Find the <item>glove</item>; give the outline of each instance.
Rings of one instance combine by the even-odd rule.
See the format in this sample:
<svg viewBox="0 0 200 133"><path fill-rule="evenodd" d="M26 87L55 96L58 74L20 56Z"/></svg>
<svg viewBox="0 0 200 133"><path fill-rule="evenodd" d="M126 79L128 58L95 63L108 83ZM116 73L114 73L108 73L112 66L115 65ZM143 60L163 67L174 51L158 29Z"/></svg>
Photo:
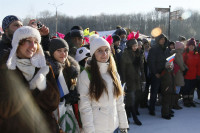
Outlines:
<svg viewBox="0 0 200 133"><path fill-rule="evenodd" d="M71 68L71 78L73 79L78 77L78 73L79 74L77 69L73 66Z"/></svg>
<svg viewBox="0 0 200 133"><path fill-rule="evenodd" d="M71 91L67 94L64 96L65 100L65 105L68 104L74 104L78 102L78 100L80 100L79 96L80 98L80 94L78 94L76 90L73 90Z"/></svg>
<svg viewBox="0 0 200 133"><path fill-rule="evenodd" d="M141 87L143 93L145 91L146 83L147 82L141 82Z"/></svg>
<svg viewBox="0 0 200 133"><path fill-rule="evenodd" d="M126 128L122 128L124 129L120 129L120 133L128 133Z"/></svg>

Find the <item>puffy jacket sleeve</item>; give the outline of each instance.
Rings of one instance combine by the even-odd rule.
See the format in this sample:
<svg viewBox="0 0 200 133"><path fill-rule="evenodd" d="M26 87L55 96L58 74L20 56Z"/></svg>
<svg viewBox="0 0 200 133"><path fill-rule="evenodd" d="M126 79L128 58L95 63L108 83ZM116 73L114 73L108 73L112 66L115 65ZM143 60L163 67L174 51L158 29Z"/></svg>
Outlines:
<svg viewBox="0 0 200 133"><path fill-rule="evenodd" d="M89 81L87 72L85 70L79 75L78 80L78 90L80 94L79 107L79 109L80 113L83 126L84 132L87 133L95 133L95 130L93 122L93 114L91 104L91 100L89 94L89 87L90 81Z"/></svg>
<svg viewBox="0 0 200 133"><path fill-rule="evenodd" d="M119 121L119 128L129 128L128 121L127 122L127 117L125 109L124 99L124 95L121 95L117 100L117 109ZM120 78L118 74L117 75L120 82Z"/></svg>
<svg viewBox="0 0 200 133"><path fill-rule="evenodd" d="M156 74L157 73L156 70L156 57L155 52L156 52L154 48L151 48L149 52L147 60L151 73Z"/></svg>

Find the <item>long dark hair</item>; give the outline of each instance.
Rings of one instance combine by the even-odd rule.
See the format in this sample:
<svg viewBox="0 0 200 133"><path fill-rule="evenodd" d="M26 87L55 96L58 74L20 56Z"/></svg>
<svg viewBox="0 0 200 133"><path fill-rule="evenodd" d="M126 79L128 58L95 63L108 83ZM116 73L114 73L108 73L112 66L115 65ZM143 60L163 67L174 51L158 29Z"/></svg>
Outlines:
<svg viewBox="0 0 200 133"><path fill-rule="evenodd" d="M91 61L90 67L86 68L89 69L91 76L89 90L89 94L91 99L96 99L94 100L98 101L104 91L108 94L108 90L107 89L106 84L100 73L99 68L97 64L97 60L96 59L94 54ZM109 60L109 62L108 71L111 76L113 80L114 88L114 96L117 98L123 94L123 92L122 87L118 78L117 77L117 71L115 62L113 58L110 53Z"/></svg>

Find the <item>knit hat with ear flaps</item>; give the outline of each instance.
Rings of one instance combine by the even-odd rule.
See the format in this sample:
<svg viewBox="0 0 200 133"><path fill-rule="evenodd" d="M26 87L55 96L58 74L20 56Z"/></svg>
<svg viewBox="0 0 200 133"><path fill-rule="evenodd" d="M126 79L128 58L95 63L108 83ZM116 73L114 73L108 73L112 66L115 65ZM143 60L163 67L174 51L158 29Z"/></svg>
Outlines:
<svg viewBox="0 0 200 133"><path fill-rule="evenodd" d="M176 41L175 45L175 49L179 49L184 48L184 44L182 42L178 41Z"/></svg>
<svg viewBox="0 0 200 133"><path fill-rule="evenodd" d="M196 46L196 42L194 38L192 38L187 42L187 46L194 45L192 46Z"/></svg>
<svg viewBox="0 0 200 133"><path fill-rule="evenodd" d="M69 52L69 47L67 42L63 39L59 38L54 38L56 39L52 39L50 42L49 51L51 56L53 56L54 52L58 49L62 48L66 48Z"/></svg>
<svg viewBox="0 0 200 133"><path fill-rule="evenodd" d="M96 34L91 36L90 35L89 41L90 39L90 55L93 56L93 55L97 49L103 46L107 46L110 50L110 46L109 43L103 38L98 36L100 35Z"/></svg>
<svg viewBox="0 0 200 133"><path fill-rule="evenodd" d="M29 26L24 26L22 27L17 29L14 33L12 41L12 47L9 57L7 61L7 65L8 69L15 70L16 68L16 61L17 57L16 52L19 45L20 40L25 39L31 37L32 37L36 38L39 44L38 47L39 45L39 47L37 51L30 59L33 66L40 68L44 66L46 66L46 61L44 55L43 50L40 44L41 40L41 38L40 34L38 30Z"/></svg>

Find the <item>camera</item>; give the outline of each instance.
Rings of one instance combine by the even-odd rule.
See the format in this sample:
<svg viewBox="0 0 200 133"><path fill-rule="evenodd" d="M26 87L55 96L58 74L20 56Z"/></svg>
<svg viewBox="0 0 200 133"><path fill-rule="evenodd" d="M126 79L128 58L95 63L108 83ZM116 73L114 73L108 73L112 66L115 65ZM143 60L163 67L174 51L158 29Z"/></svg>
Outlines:
<svg viewBox="0 0 200 133"><path fill-rule="evenodd" d="M37 28L40 29L44 26L43 25L41 22L37 22Z"/></svg>

